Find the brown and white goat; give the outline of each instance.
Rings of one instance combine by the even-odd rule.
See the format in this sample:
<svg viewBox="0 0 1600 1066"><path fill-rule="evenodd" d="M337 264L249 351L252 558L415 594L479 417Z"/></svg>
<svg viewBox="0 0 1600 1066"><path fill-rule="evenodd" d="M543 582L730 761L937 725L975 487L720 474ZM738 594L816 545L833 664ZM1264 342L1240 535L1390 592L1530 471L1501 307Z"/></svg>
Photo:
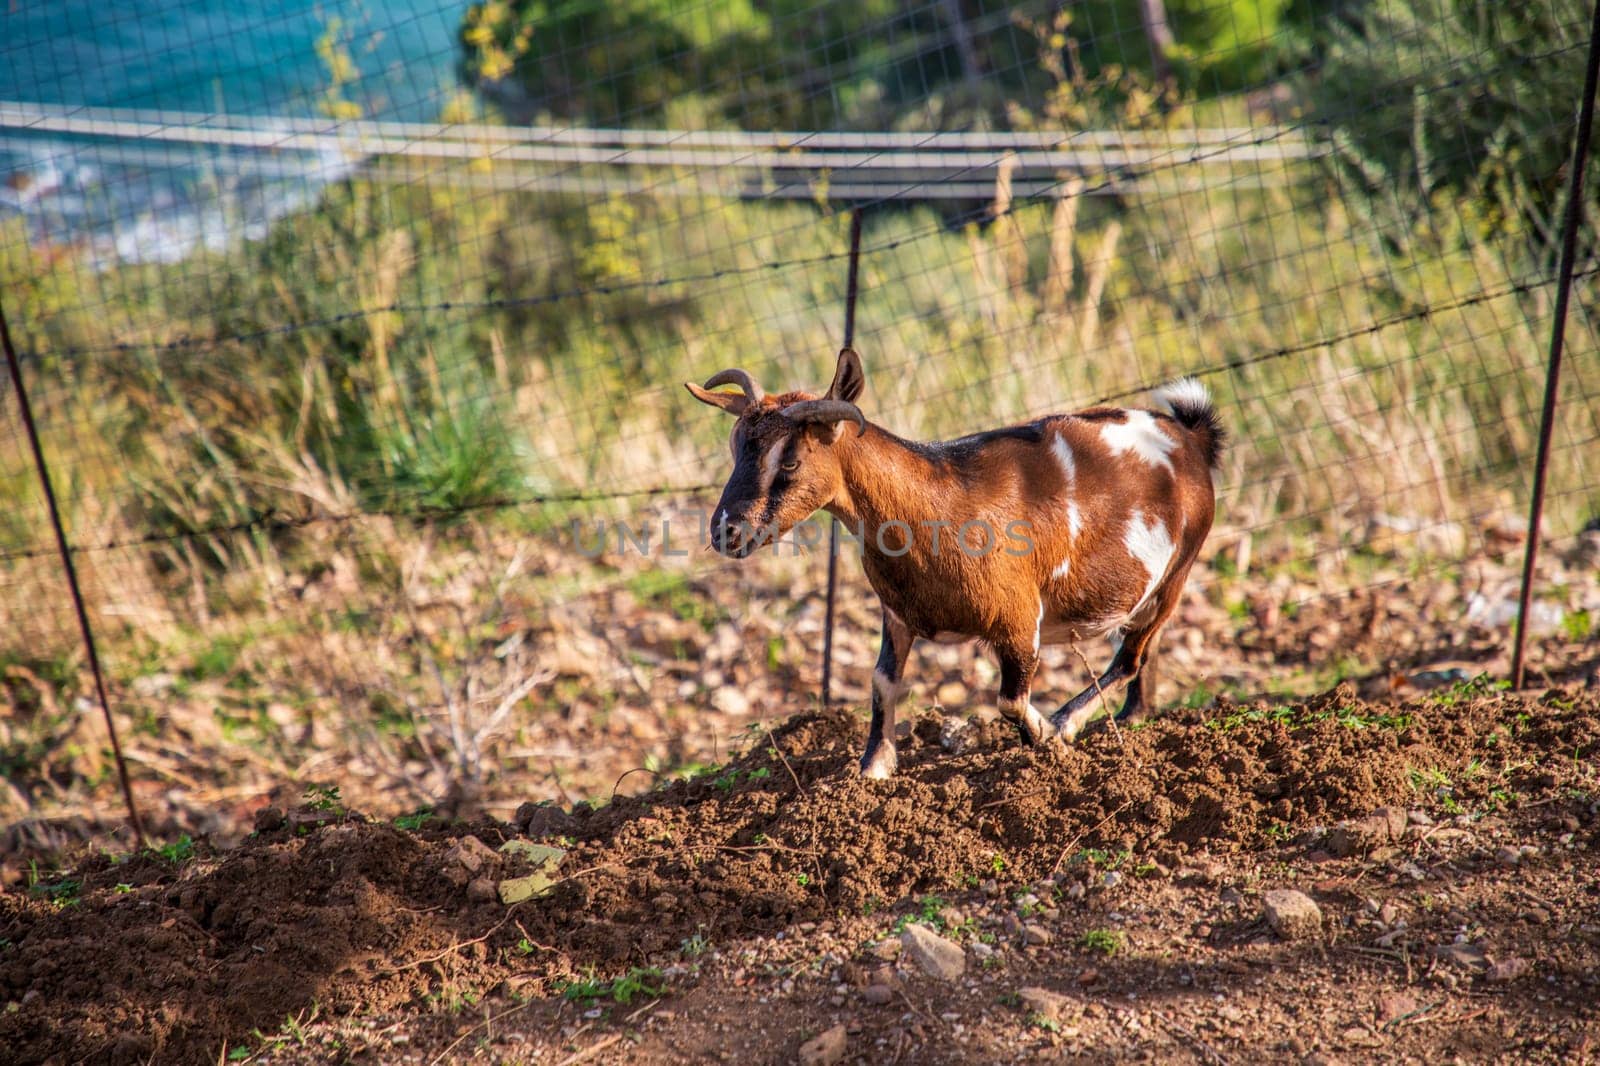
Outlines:
<svg viewBox="0 0 1600 1066"><path fill-rule="evenodd" d="M1029 744L1078 734L1092 714L1097 693L1122 681L1129 685L1120 717L1146 712L1142 672L1160 628L1170 616L1214 518L1212 474L1224 446L1224 432L1204 386L1190 378L1157 389L1154 410L1098 407L938 443L910 443L868 422L855 402L866 384L859 356L846 348L824 397L794 391L771 397L743 370L723 370L701 386L686 385L696 398L736 416L731 437L734 467L712 519L712 547L740 559L823 508L842 521L860 542L866 574L882 605L882 642L872 687L872 721L861 770L866 777L886 778L895 771L894 715L913 641L985 641L996 651L1001 667L999 708ZM1029 694L1041 644L1071 643L1104 633L1122 638L1107 671L1048 718L1032 707ZM710 391L730 383L740 392Z"/></svg>

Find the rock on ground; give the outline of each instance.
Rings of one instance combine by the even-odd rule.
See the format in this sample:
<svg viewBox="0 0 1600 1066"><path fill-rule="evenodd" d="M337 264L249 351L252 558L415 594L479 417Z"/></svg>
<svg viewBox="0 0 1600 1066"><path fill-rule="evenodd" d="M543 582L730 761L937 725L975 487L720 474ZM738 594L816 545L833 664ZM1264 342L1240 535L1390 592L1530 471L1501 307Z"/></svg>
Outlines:
<svg viewBox="0 0 1600 1066"><path fill-rule="evenodd" d="M1263 894L1264 918L1275 933L1288 940L1313 938L1320 934L1322 923L1321 909L1309 896L1297 890L1289 889L1272 889Z"/></svg>
<svg viewBox="0 0 1600 1066"><path fill-rule="evenodd" d="M901 942L906 953L929 975L941 980L955 981L965 973L966 959L963 949L958 945L940 936L925 926L917 924L909 924L902 933Z"/></svg>
<svg viewBox="0 0 1600 1066"><path fill-rule="evenodd" d="M1061 1022L1070 1011L1073 1001L1067 996L1038 987L1027 987L1019 990L1018 997L1024 1010L1038 1015L1048 1021Z"/></svg>
<svg viewBox="0 0 1600 1066"><path fill-rule="evenodd" d="M802 1066L833 1066L844 1058L848 1045L847 1031L844 1025L836 1025L799 1047L798 1061Z"/></svg>

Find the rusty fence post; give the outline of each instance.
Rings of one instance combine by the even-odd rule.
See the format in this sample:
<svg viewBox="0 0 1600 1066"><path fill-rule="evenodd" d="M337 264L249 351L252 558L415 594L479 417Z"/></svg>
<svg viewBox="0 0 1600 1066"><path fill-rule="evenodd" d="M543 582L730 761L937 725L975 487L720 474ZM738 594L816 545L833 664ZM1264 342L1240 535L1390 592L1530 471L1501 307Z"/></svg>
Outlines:
<svg viewBox="0 0 1600 1066"><path fill-rule="evenodd" d="M823 709L827 710L831 702L832 657L837 583L837 562L839 550L839 524L837 518L830 518L830 527L821 688ZM843 346L847 349L853 346L859 274L859 265L863 210L858 207L852 210L851 219Z"/></svg>
<svg viewBox="0 0 1600 1066"><path fill-rule="evenodd" d="M0 303L0 345L4 350L24 429L30 445L40 485L43 491L59 552L111 745L120 783L137 846L141 848L145 845L144 829L131 789L129 775L109 703L102 669L95 641L44 453L22 376L19 358L14 345L3 305Z"/></svg>
<svg viewBox="0 0 1600 1066"><path fill-rule="evenodd" d="M1575 265L1578 229L1581 218L1584 176L1594 115L1597 84L1600 79L1600 3L1596 3L1589 37L1586 75L1574 142L1563 229L1544 395L1526 542L1512 652L1511 681L1513 689L1522 689L1526 680L1525 641L1542 518L1550 448L1557 405L1566 320Z"/></svg>

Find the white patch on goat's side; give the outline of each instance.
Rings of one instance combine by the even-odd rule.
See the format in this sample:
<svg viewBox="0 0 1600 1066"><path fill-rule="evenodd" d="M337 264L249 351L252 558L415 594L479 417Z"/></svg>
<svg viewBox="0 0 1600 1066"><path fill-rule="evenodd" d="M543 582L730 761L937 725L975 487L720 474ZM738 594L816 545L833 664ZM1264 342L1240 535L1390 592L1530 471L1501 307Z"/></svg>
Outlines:
<svg viewBox="0 0 1600 1066"><path fill-rule="evenodd" d="M1061 468L1069 490L1075 485L1076 473L1076 465L1075 456L1064 435L1058 433L1052 444L1052 451Z"/></svg>
<svg viewBox="0 0 1600 1066"><path fill-rule="evenodd" d="M1033 650L1037 654L1040 649L1042 628L1045 610L1043 603L1041 602L1036 623L1035 632L1033 638Z"/></svg>
<svg viewBox="0 0 1600 1066"><path fill-rule="evenodd" d="M1142 511L1134 510L1126 527L1124 544L1130 555L1144 566L1149 575L1146 587L1130 614L1137 612L1149 598L1166 572L1175 552L1175 545L1165 524L1157 517L1146 522Z"/></svg>
<svg viewBox="0 0 1600 1066"><path fill-rule="evenodd" d="M1073 497L1076 487L1076 457L1066 437L1059 430L1051 446L1052 453L1061 469L1065 484L1067 501L1066 508L1069 542L1076 540L1081 526L1081 517L1078 505ZM1070 571L1070 553L1053 570L1051 576L1053 580L1064 580ZM1036 638L1035 649L1039 646Z"/></svg>
<svg viewBox="0 0 1600 1066"><path fill-rule="evenodd" d="M1151 395L1151 403L1160 410L1170 415L1175 415L1175 408L1182 407L1193 410L1206 408L1212 404L1208 388L1194 377L1185 377L1166 384L1155 390Z"/></svg>
<svg viewBox="0 0 1600 1066"><path fill-rule="evenodd" d="M788 442L788 437L784 436L773 443L762 457L761 464L760 490L764 496L769 492L779 470L781 459L784 449Z"/></svg>
<svg viewBox="0 0 1600 1066"><path fill-rule="evenodd" d="M1153 416L1148 411L1128 410L1123 423L1106 422L1101 428L1102 440L1114 455L1131 451L1147 464L1172 470L1173 466L1168 456L1177 446L1178 442L1163 432Z"/></svg>

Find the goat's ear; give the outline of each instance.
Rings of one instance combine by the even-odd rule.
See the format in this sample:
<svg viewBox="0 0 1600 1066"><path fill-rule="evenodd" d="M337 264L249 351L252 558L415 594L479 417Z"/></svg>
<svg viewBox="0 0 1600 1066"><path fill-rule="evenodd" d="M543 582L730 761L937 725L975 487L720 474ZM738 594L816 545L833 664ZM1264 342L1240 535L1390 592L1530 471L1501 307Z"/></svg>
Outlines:
<svg viewBox="0 0 1600 1066"><path fill-rule="evenodd" d="M826 397L853 403L860 395L865 388L865 379L860 357L852 348L845 348L839 353L835 376Z"/></svg>
<svg viewBox="0 0 1600 1066"><path fill-rule="evenodd" d="M711 391L693 383L685 383L685 387L701 402L721 409L734 416L742 414L749 404L749 398L744 393Z"/></svg>

